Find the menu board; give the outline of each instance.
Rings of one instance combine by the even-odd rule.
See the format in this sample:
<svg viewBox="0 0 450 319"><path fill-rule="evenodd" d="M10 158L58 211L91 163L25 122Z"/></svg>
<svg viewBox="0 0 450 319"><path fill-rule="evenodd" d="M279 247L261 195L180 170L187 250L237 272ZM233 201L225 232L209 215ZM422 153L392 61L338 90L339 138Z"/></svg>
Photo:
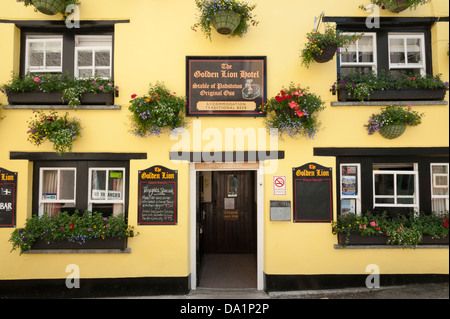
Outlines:
<svg viewBox="0 0 450 319"><path fill-rule="evenodd" d="M11 172L3 168L0 168L0 227L15 227L16 220L17 184L17 172Z"/></svg>
<svg viewBox="0 0 450 319"><path fill-rule="evenodd" d="M192 116L264 116L261 107L265 104L266 98L266 57L187 57L186 67L187 79L187 89L188 103L186 113Z"/></svg>
<svg viewBox="0 0 450 319"><path fill-rule="evenodd" d="M139 172L138 207L138 225L177 225L177 188L178 172L162 166L154 166Z"/></svg>
<svg viewBox="0 0 450 319"><path fill-rule="evenodd" d="M332 187L332 169L320 165L315 163L310 163L293 169L293 179L294 185L293 189L294 207L294 222L330 222L333 216Z"/></svg>

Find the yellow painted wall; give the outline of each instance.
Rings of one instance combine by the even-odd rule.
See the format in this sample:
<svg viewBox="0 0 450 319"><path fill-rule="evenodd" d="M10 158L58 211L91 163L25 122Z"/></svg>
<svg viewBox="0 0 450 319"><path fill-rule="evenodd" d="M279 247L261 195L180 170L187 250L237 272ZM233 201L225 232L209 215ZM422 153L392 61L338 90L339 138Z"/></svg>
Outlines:
<svg viewBox="0 0 450 319"><path fill-rule="evenodd" d="M0 228L0 279L65 278L65 265L74 263L80 266L82 278L134 277L184 277L190 275L189 250L189 195L189 165L185 163L174 163L169 160L169 152L178 141L165 136L142 139L131 134L128 107L131 94L145 95L150 82L163 81L172 90L181 95L185 95L185 57L194 55L247 56L253 55L267 56L268 95L272 97L291 82L298 83L319 95L327 102L327 109L320 114L323 127L314 140L286 138L278 141L278 148L285 151L285 159L280 161L276 173L265 176L264 207L265 248L264 273L269 274L364 274L367 264L378 264L383 274L449 273L448 249L417 249L337 250L332 247L336 242L329 224L295 224L291 222L270 222L269 201L275 199L292 200L292 168L312 161L336 170L334 158L313 157L313 147L449 147L449 105L417 106L414 110L427 113L420 127L409 127L404 135L394 140L387 140L378 135L368 136L363 126L371 114L380 109L374 106L331 107L329 103L337 99L328 91L336 78L336 59L326 64L314 64L308 69L301 66L300 54L306 35L314 27L314 17L325 11L326 16L365 16L358 6L369 1L345 0L345 4L332 0L309 2L294 0L252 0L258 5L255 11L260 24L251 28L245 38L231 38L214 33L211 43L202 33L191 31L197 13L194 0L82 0L81 20L116 20L129 19L130 23L117 24L115 30L115 82L120 88L120 96L115 103L122 106L122 110L108 111L80 110L68 112L81 119L83 127L82 138L74 144L73 152L148 152L148 159L131 161L130 172L129 224L137 224L137 171L157 164L179 170L178 226L136 226L141 236L129 239L132 254L96 255L21 255L10 251L11 246L8 240L13 228ZM0 166L19 173L17 211L17 227L22 226L31 215L32 165L25 161L8 159L11 151L36 152L53 151L49 143L36 148L27 141L27 122L33 114L31 110L0 110L0 162ZM18 71L19 31L12 23L0 23L0 83L8 82L12 71ZM432 30L433 66L448 82L448 23L438 23ZM223 134L226 128L264 128L263 118L201 118L202 133L209 128L216 128ZM0 0L0 20L46 20L59 18L45 16L12 0ZM449 6L447 0L433 0L431 4L421 6L415 11L406 11L396 15L383 11L383 16L448 16ZM286 175L288 179L287 195L274 197L272 187L272 175ZM199 151L213 141L203 140L194 147L193 118L188 118L191 151ZM224 138L216 141L216 151L236 150L236 145L227 145ZM6 96L0 93L0 103L7 104ZM255 149L247 145L242 150Z"/></svg>

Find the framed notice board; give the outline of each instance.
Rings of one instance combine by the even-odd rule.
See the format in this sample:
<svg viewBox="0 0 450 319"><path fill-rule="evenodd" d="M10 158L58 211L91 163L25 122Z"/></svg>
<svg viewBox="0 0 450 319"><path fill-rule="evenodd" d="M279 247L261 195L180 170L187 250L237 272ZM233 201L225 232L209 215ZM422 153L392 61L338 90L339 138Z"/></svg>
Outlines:
<svg viewBox="0 0 450 319"><path fill-rule="evenodd" d="M16 222L16 218L17 186L17 173L9 171L3 168L0 168L0 227L15 227Z"/></svg>
<svg viewBox="0 0 450 319"><path fill-rule="evenodd" d="M197 57L186 57L186 70L187 78L186 82L187 88L186 88L188 103L186 112L188 116L265 116L261 110L261 106L265 104L267 98L266 81L266 57L219 57L215 56Z"/></svg>
<svg viewBox="0 0 450 319"><path fill-rule="evenodd" d="M138 207L138 225L177 225L177 194L178 172L167 168L163 166L155 166L139 172Z"/></svg>
<svg viewBox="0 0 450 319"><path fill-rule="evenodd" d="M293 169L293 187L294 215L294 222L331 222L333 217L332 180L332 169L320 165L315 163L310 163Z"/></svg>

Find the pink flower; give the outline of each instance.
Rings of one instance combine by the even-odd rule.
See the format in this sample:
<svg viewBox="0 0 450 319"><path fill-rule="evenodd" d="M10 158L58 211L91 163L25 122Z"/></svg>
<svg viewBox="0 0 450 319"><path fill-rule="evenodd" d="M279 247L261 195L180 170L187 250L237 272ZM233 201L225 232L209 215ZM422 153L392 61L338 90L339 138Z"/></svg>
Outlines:
<svg viewBox="0 0 450 319"><path fill-rule="evenodd" d="M365 225L360 225L359 228L361 229L365 229L368 227Z"/></svg>
<svg viewBox="0 0 450 319"><path fill-rule="evenodd" d="M133 94L132 96L131 94L131 99L135 99L137 96L137 94Z"/></svg>
<svg viewBox="0 0 450 319"><path fill-rule="evenodd" d="M294 112L297 113L295 114L299 117L301 117L305 115L305 113L303 111L299 110Z"/></svg>
<svg viewBox="0 0 450 319"><path fill-rule="evenodd" d="M373 221L374 222L370 222L370 225L374 227L378 225Z"/></svg>
<svg viewBox="0 0 450 319"><path fill-rule="evenodd" d="M34 80L34 82L40 82L41 80L37 77L35 77Z"/></svg>
<svg viewBox="0 0 450 319"><path fill-rule="evenodd" d="M296 109L300 106L295 102L293 101L288 103L292 109Z"/></svg>

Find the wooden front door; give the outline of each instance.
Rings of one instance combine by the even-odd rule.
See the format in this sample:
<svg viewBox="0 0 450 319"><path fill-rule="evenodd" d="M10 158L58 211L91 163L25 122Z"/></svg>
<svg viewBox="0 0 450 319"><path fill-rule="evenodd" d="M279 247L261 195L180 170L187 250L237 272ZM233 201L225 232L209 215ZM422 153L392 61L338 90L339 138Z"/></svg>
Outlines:
<svg viewBox="0 0 450 319"><path fill-rule="evenodd" d="M255 181L255 175L253 171L229 171L225 172L213 172L212 179L212 207L206 222L205 233L205 253L220 254L252 254L256 252L256 212Z"/></svg>

